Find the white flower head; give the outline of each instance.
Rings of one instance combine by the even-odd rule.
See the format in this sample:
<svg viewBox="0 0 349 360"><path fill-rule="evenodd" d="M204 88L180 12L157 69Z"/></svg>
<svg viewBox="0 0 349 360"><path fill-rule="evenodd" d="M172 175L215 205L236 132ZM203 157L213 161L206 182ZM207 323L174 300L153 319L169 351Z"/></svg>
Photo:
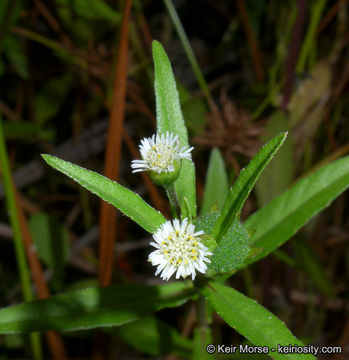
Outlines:
<svg viewBox="0 0 349 360"><path fill-rule="evenodd" d="M206 263L212 262L206 257L212 254L205 245L201 242L199 236L204 234L203 230L195 232L195 226L188 222L187 217L181 222L177 219L163 223L153 236L155 242L149 243L157 249L149 254L149 260L157 269L155 275L161 273L160 276L163 280L168 280L176 271L176 280L181 276L184 278L191 275L193 281L196 275L196 271L206 274L207 268Z"/></svg>
<svg viewBox="0 0 349 360"><path fill-rule="evenodd" d="M150 138L145 138L141 140L140 151L142 160L133 160L131 166L133 170L132 172L151 171L159 174L175 172L176 168L176 162L178 163L182 159L191 159L191 153L193 147L189 148L188 146L181 147L178 135L175 135L167 131L165 134L155 134Z"/></svg>

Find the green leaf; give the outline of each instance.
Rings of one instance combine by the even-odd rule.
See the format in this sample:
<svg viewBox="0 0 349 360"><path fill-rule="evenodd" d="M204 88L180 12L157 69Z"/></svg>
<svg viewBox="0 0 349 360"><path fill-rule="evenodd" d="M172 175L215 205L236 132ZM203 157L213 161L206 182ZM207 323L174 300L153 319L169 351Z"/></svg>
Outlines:
<svg viewBox="0 0 349 360"><path fill-rule="evenodd" d="M250 250L248 233L246 231L243 225L236 219L225 234L215 250L210 262L209 268L217 272L229 272L239 268L243 263L249 254Z"/></svg>
<svg viewBox="0 0 349 360"><path fill-rule="evenodd" d="M109 5L104 2L97 0L76 0L72 1L68 0L54 0L59 5L64 6L68 6L72 7L76 14L84 18L91 20L103 20L115 25L119 23L121 19L121 15L110 7Z"/></svg>
<svg viewBox="0 0 349 360"><path fill-rule="evenodd" d="M250 193L258 178L266 166L278 150L284 141L288 133L280 133L264 146L250 162L247 167L241 171L238 178L231 189L226 200L221 213L215 225L213 232L213 235L216 239L218 243L232 223L239 214L243 205Z"/></svg>
<svg viewBox="0 0 349 360"><path fill-rule="evenodd" d="M49 330L69 331L76 330L83 330L101 327L118 326L128 323L167 307L176 307L187 301L193 294L192 284L188 282L177 282L164 285L151 286L131 284L123 285L114 285L102 288L89 288L53 296L48 299L32 301L0 310L0 334L23 333L37 331L41 332Z"/></svg>
<svg viewBox="0 0 349 360"><path fill-rule="evenodd" d="M201 213L205 213L209 211L216 202L219 210L221 210L226 199L228 192L228 179L227 174L225 168L224 161L218 149L216 148L212 150L210 157L206 179L205 187L202 206Z"/></svg>
<svg viewBox="0 0 349 360"><path fill-rule="evenodd" d="M62 274L64 263L68 260L70 248L69 235L66 229L55 219L44 213L38 213L31 216L29 223L31 233L40 259L57 274Z"/></svg>
<svg viewBox="0 0 349 360"><path fill-rule="evenodd" d="M109 331L114 334L115 334L125 342L144 353L154 356L158 356L170 354L175 354L181 357L189 358L192 350L192 341L181 336L175 328L167 323L151 316L148 316Z"/></svg>
<svg viewBox="0 0 349 360"><path fill-rule="evenodd" d="M217 313L233 328L257 346L268 346L271 351L271 348L277 349L278 345L284 346L288 346L289 344L303 346L303 345L290 331L281 320L255 301L249 298L232 288L216 282L209 282L206 286L199 289ZM314 356L301 354L282 354L277 352L269 351L269 355L274 359L287 360L309 360L316 359Z"/></svg>
<svg viewBox="0 0 349 360"><path fill-rule="evenodd" d="M290 134L278 152L277 156L272 159L267 167L263 172L256 183L256 194L259 207L263 206L287 189L291 183L293 176L294 167L293 154L293 149L292 134ZM269 140L281 131L286 131L288 128L287 119L285 113L281 111L276 111L269 120L265 131L266 135L263 139L264 143Z"/></svg>
<svg viewBox="0 0 349 360"><path fill-rule="evenodd" d="M349 183L349 157L345 157L321 168L307 177L300 180L291 188L273 200L261 209L248 218L245 224L246 230L255 230L250 239L250 243L257 247L263 248L263 251L252 259L248 259L244 265L254 262L266 256L289 239L310 219L316 214L331 203L334 199L348 187Z"/></svg>
<svg viewBox="0 0 349 360"><path fill-rule="evenodd" d="M160 225L166 221L163 215L145 202L140 196L117 183L99 174L53 156L47 155L41 155L48 164L71 178L90 191L117 208L123 213L149 232L153 233L158 229Z"/></svg>
<svg viewBox="0 0 349 360"><path fill-rule="evenodd" d="M158 133L166 133L167 130L179 136L181 147L189 146L187 130L184 121L180 105L179 97L174 76L170 62L161 44L157 41L153 41L153 53L155 76L155 86L157 129ZM196 217L196 200L195 177L195 170L193 162L183 158L180 174L174 185L183 217L188 216ZM187 214L187 206L184 199L188 201L190 214Z"/></svg>

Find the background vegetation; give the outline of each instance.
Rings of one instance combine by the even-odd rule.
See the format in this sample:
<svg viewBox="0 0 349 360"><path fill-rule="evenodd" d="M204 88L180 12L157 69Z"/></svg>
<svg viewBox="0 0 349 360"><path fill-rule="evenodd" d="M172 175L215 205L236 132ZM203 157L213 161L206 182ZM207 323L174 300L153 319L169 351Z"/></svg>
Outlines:
<svg viewBox="0 0 349 360"><path fill-rule="evenodd" d="M280 131L289 130L288 140L258 182L256 190L245 205L242 220L286 189L303 173L311 174L317 167L349 153L347 93L349 76L348 45L348 1L304 0L293 1L251 0L221 1L139 1L61 0L1 0L0 5L0 109L10 165L17 190L17 209L20 215L20 226L11 228L4 199L5 189L0 185L0 306L5 307L33 297L41 298L64 291L99 284L138 282L144 284L157 284L153 269L146 261L150 249L144 232L126 218L105 209L97 198L44 164L38 154L50 153L106 175L133 189L165 214L170 214L164 193L155 188L146 175L131 176L130 161L139 157L137 146L140 139L154 132L155 122L151 39L157 39L165 46L177 77L184 115L195 150L193 154L196 165L198 198L202 199L209 156L213 148L219 148L228 171L227 183L232 184L238 173L265 142ZM347 196L345 192L281 249L230 279L231 285L255 298L287 323L288 327L305 342L320 345L341 345L346 354L337 358L348 359L349 322L344 316L348 311L349 238ZM64 358L66 352L69 358L105 358L140 359L149 356L164 356L172 352L183 358L191 346L189 340L195 320L194 309L190 303L181 308L181 313L165 310L157 313L157 324L151 317L143 327L127 325L105 335L95 332L49 334L41 339L44 357ZM32 358L27 336L7 335L0 337L0 359ZM238 344L242 338L215 316L213 323L215 343ZM30 273L35 285L22 293L20 284ZM22 239L26 248L29 264L20 249Z"/></svg>

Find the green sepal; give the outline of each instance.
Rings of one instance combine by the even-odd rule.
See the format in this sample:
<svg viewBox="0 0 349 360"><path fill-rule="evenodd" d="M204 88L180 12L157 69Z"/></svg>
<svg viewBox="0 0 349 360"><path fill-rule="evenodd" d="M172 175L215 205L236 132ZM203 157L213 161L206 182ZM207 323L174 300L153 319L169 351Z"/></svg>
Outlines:
<svg viewBox="0 0 349 360"><path fill-rule="evenodd" d="M181 160L174 159L173 162L174 170L175 171L158 173L159 172L149 170L148 173L150 177L154 183L160 186L170 185L176 181L179 175L181 168Z"/></svg>

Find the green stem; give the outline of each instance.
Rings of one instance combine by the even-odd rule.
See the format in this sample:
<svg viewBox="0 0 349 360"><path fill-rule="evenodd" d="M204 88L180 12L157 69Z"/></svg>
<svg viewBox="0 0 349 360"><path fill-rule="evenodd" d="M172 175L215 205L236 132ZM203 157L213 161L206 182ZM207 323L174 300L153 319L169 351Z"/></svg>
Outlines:
<svg viewBox="0 0 349 360"><path fill-rule="evenodd" d="M258 107L251 115L251 119L254 120L260 117L260 116L267 107L269 105L270 105L276 96L277 92L280 90L283 85L283 81L280 81L275 87L270 90L267 96Z"/></svg>
<svg viewBox="0 0 349 360"><path fill-rule="evenodd" d="M194 347L193 352L192 359L211 359L211 355L208 355L206 351L206 346L211 343L212 343L212 339L211 332L209 325L209 320L207 312L207 303L205 299L201 294L196 303L197 326L194 332Z"/></svg>
<svg viewBox="0 0 349 360"><path fill-rule="evenodd" d="M326 4L326 0L318 0L320 1L315 1L311 10L311 18L309 26L303 43L298 62L296 70L299 73L303 72L305 68L309 55L314 44L313 43L318 25L320 21L321 15Z"/></svg>
<svg viewBox="0 0 349 360"><path fill-rule="evenodd" d="M198 326L202 328L206 328L208 326L207 322L206 307L206 301L205 299L201 294L197 302L197 312Z"/></svg>
<svg viewBox="0 0 349 360"><path fill-rule="evenodd" d="M200 68L193 51L184 29L179 18L175 8L173 5L171 0L164 0L165 6L166 6L172 21L175 27L182 44L195 75L198 82L201 88L201 89L205 96L209 105L212 106L213 102L211 94Z"/></svg>
<svg viewBox="0 0 349 360"><path fill-rule="evenodd" d="M12 177L9 164L8 159L3 132L1 116L0 117L0 164L8 212L11 225L13 231L15 252L16 256L19 274L23 295L24 301L29 301L33 299L33 293L32 295L30 272L28 268L24 245L23 244L21 228L17 211L15 194L13 186ZM42 359L42 354L39 333L32 333L30 336L34 358L38 360Z"/></svg>
<svg viewBox="0 0 349 360"><path fill-rule="evenodd" d="M171 208L172 215L174 218L178 218L178 214L177 209L179 209L179 206L177 196L175 191L174 184L169 184L171 185L166 185L164 186L166 191L167 196L168 196Z"/></svg>

